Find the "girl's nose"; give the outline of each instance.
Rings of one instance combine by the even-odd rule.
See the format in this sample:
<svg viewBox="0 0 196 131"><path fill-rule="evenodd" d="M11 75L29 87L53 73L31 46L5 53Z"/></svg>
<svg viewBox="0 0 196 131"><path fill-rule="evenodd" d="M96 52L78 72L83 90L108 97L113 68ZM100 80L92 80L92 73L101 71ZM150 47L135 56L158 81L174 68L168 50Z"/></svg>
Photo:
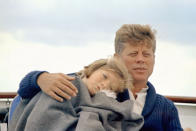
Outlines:
<svg viewBox="0 0 196 131"><path fill-rule="evenodd" d="M103 82L101 84L100 83L101 89L105 89L105 83Z"/></svg>
<svg viewBox="0 0 196 131"><path fill-rule="evenodd" d="M107 89L108 85L109 85L109 81L105 81L101 83L101 89Z"/></svg>

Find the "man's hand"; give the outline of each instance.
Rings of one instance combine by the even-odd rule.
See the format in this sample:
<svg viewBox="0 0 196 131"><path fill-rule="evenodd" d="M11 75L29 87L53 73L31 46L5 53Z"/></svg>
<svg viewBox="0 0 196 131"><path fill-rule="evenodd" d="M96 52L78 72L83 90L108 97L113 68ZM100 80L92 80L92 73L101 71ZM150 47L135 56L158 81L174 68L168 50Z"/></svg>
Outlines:
<svg viewBox="0 0 196 131"><path fill-rule="evenodd" d="M58 101L63 102L63 98L67 99L71 99L71 96L76 96L76 95L78 92L77 88L69 81L71 81L75 79L74 77L71 77L62 73L50 73L44 72L38 77L37 82L37 83L43 92L47 94Z"/></svg>

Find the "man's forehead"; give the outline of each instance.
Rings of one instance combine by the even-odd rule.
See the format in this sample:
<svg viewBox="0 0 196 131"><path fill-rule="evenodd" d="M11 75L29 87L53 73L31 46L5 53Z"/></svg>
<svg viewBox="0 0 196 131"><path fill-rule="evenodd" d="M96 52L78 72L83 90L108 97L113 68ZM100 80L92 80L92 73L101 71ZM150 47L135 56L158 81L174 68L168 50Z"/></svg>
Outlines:
<svg viewBox="0 0 196 131"><path fill-rule="evenodd" d="M148 50L153 50L153 48L151 44L143 43L144 42L140 43L125 43L125 50L126 48L132 50L136 49L141 48Z"/></svg>
<svg viewBox="0 0 196 131"><path fill-rule="evenodd" d="M124 43L126 44L124 45L137 46L145 46L150 48L151 46L152 48L152 43L148 41L129 41Z"/></svg>

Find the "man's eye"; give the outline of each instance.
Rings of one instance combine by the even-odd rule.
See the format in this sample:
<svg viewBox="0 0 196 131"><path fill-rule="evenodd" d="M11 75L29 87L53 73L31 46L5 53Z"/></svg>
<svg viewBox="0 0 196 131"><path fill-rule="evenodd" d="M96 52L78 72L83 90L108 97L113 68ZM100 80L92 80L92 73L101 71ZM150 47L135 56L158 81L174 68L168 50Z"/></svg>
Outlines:
<svg viewBox="0 0 196 131"><path fill-rule="evenodd" d="M136 52L134 53L129 53L128 55L133 57L134 56L138 55L137 54Z"/></svg>
<svg viewBox="0 0 196 131"><path fill-rule="evenodd" d="M150 55L150 53L145 53L143 54L145 57L149 57Z"/></svg>
<svg viewBox="0 0 196 131"><path fill-rule="evenodd" d="M103 73L104 80L105 79L107 79L108 78L106 74Z"/></svg>

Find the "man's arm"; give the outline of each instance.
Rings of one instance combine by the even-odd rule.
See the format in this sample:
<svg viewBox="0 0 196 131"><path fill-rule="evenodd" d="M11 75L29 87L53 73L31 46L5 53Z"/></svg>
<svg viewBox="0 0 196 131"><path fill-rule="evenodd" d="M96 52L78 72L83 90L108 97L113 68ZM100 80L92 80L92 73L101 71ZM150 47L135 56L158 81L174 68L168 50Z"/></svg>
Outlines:
<svg viewBox="0 0 196 131"><path fill-rule="evenodd" d="M19 85L19 87L18 94L23 98L32 98L34 96L41 90L37 83L37 79L41 73L42 75L42 73L46 71L33 71L29 73L21 80L21 81Z"/></svg>
<svg viewBox="0 0 196 131"><path fill-rule="evenodd" d="M20 88L19 86L18 94L23 98L31 98L41 90L53 98L59 101L63 101L62 97L66 99L70 99L72 95L73 96L76 96L77 92L77 89L70 81L74 80L74 77L71 77L62 73L50 73L43 71L32 71L25 76L20 83Z"/></svg>
<svg viewBox="0 0 196 131"><path fill-rule="evenodd" d="M190 128L186 128L182 129L179 118L179 115L177 109L173 103L170 109L171 110L167 112L169 113L168 116L169 124L167 126L167 131L175 131L173 130L178 131L179 129L179 131L183 130L184 131L194 131Z"/></svg>
<svg viewBox="0 0 196 131"><path fill-rule="evenodd" d="M165 126L164 126L166 131L183 131L182 127L181 126L178 113L177 109L173 103L173 102L168 101L168 104L165 105L165 110L163 115L164 119Z"/></svg>

